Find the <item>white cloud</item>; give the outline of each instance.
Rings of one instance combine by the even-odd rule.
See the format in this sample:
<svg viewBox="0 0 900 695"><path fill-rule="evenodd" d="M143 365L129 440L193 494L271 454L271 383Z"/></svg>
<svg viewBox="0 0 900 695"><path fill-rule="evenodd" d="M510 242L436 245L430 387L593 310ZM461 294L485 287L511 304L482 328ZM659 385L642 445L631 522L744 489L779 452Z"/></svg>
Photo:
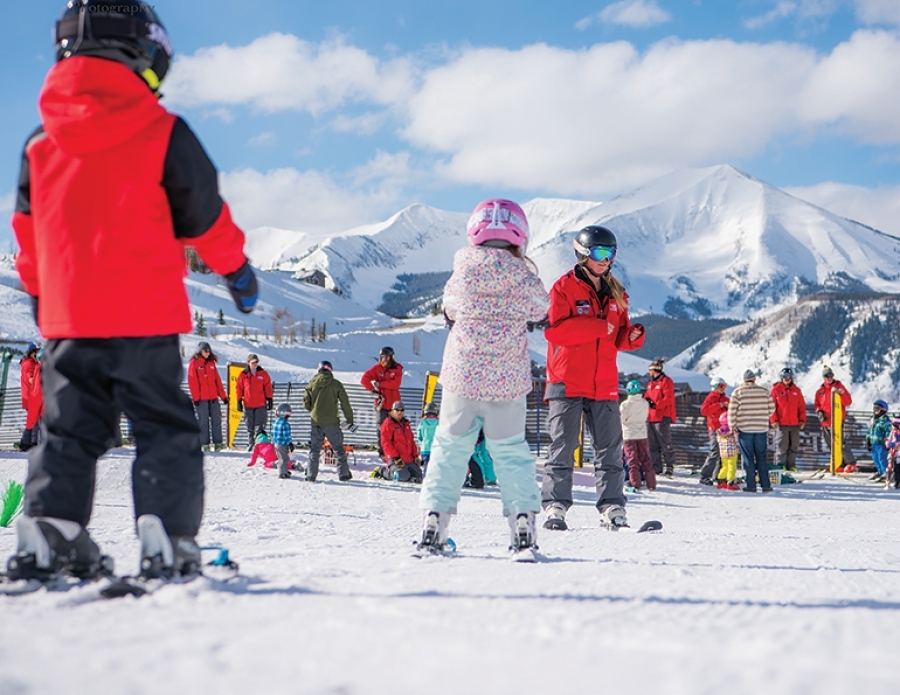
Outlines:
<svg viewBox="0 0 900 695"><path fill-rule="evenodd" d="M609 5L599 12L584 18L575 23L575 29L584 30L595 24L611 24L622 25L637 28L643 28L665 23L671 20L670 13L660 8L655 0L624 0Z"/></svg>
<svg viewBox="0 0 900 695"><path fill-rule="evenodd" d="M243 169L221 174L220 181L223 196L228 202L235 220L244 229L268 226L305 232L314 237L322 237L364 224L377 221L394 212L404 201L400 199L402 187L410 175L407 153L392 155L379 152L373 160L346 176L337 178L318 171L283 168L262 172L251 169Z"/></svg>
<svg viewBox="0 0 900 695"><path fill-rule="evenodd" d="M250 138L247 143L250 146L267 146L275 144L277 137L273 131L265 131Z"/></svg>
<svg viewBox="0 0 900 695"><path fill-rule="evenodd" d="M863 223L881 231L900 237L900 185L872 188L829 182L813 186L805 187L787 187L786 191L797 197L817 205L834 213Z"/></svg>
<svg viewBox="0 0 900 695"><path fill-rule="evenodd" d="M578 52L536 44L516 51L501 49L472 49L449 64L426 73L422 89L409 101L409 124L404 134L417 146L448 155L443 173L454 181L589 195L622 190L682 166L719 162L759 152L775 134L794 128L798 94L817 58L811 49L783 44L738 44L728 41L686 42L664 41L641 56L629 43L600 44Z"/></svg>
<svg viewBox="0 0 900 695"><path fill-rule="evenodd" d="M762 15L745 19L743 23L747 28L752 30L759 29L777 20L792 15L797 9L797 3L790 0L782 0L770 11Z"/></svg>
<svg viewBox="0 0 900 695"><path fill-rule="evenodd" d="M347 103L362 102L384 105L401 100L409 94L413 84L410 60L403 58L382 62L361 49L345 45L341 39L313 45L292 35L273 33L255 40L247 46L235 47L224 45L198 50L194 55L177 58L165 87L166 103L181 106L230 105L249 105L264 111L297 110L317 115Z"/></svg>
<svg viewBox="0 0 900 695"><path fill-rule="evenodd" d="M10 192L0 196L0 213L4 214L13 212L15 206L16 192Z"/></svg>
<svg viewBox="0 0 900 695"><path fill-rule="evenodd" d="M831 125L839 132L850 135L865 143L878 144L892 144L900 142L900 120L897 116L900 111L900 38L897 34L884 31L861 30L854 33L848 41L837 46L832 53L821 60L810 75L801 98L800 118L810 123Z"/></svg>
<svg viewBox="0 0 900 695"><path fill-rule="evenodd" d="M891 24L900 26L900 2L897 0L855 0L857 17L862 22L869 24L881 24L879 23Z"/></svg>

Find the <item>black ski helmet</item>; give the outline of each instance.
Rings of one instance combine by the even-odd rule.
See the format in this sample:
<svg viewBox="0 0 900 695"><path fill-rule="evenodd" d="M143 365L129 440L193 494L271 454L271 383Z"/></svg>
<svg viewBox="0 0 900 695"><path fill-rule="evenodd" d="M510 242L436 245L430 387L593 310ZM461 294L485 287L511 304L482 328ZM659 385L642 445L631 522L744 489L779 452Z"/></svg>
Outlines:
<svg viewBox="0 0 900 695"><path fill-rule="evenodd" d="M578 261L581 262L588 258L591 248L600 246L605 247L612 248L614 251L611 261L614 260L617 241L615 234L610 230L602 226L592 225L584 228L578 232L574 240L573 244Z"/></svg>
<svg viewBox="0 0 900 695"><path fill-rule="evenodd" d="M393 358L395 353L392 347L387 346L380 349L379 357L384 356L391 358Z"/></svg>
<svg viewBox="0 0 900 695"><path fill-rule="evenodd" d="M150 5L138 0L70 0L55 28L55 45L58 62L74 56L92 56L113 60L127 66L147 82L156 94L170 66L173 53L172 44L163 26Z"/></svg>

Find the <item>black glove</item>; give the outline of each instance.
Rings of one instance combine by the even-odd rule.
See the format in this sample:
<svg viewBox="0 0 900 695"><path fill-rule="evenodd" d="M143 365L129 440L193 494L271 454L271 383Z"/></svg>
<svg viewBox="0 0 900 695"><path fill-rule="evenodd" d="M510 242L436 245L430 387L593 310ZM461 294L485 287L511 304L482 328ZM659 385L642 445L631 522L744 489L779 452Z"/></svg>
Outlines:
<svg viewBox="0 0 900 695"><path fill-rule="evenodd" d="M228 398L222 398L222 403L227 406L228 406L229 401Z"/></svg>
<svg viewBox="0 0 900 695"><path fill-rule="evenodd" d="M236 407L239 412L243 412L244 410L244 406L242 400L238 400L236 406Z"/></svg>
<svg viewBox="0 0 900 695"><path fill-rule="evenodd" d="M532 332L536 329L543 330L549 327L549 321L547 317L545 317L539 321L534 322L530 321L526 321L526 327L528 332Z"/></svg>
<svg viewBox="0 0 900 695"><path fill-rule="evenodd" d="M655 402L649 399L644 399L648 401L649 408L654 409L656 409L656 405Z"/></svg>
<svg viewBox="0 0 900 695"><path fill-rule="evenodd" d="M199 406L200 402L199 400L193 402L194 406L197 407Z"/></svg>
<svg viewBox="0 0 900 695"><path fill-rule="evenodd" d="M294 452L295 447L293 442L290 442L288 446L290 452Z"/></svg>
<svg viewBox="0 0 900 695"><path fill-rule="evenodd" d="M38 323L38 309L39 301L37 296L31 296L32 312L33 317L36 324Z"/></svg>
<svg viewBox="0 0 900 695"><path fill-rule="evenodd" d="M274 406L274 404L273 399L266 399L266 409L268 410L272 410Z"/></svg>
<svg viewBox="0 0 900 695"><path fill-rule="evenodd" d="M870 452L872 451L872 444L870 441L866 440L865 445L866 450Z"/></svg>
<svg viewBox="0 0 900 695"><path fill-rule="evenodd" d="M445 322L445 324L448 329L452 329L455 323L455 320L450 319L446 312L447 311L443 311L443 315Z"/></svg>
<svg viewBox="0 0 900 695"><path fill-rule="evenodd" d="M258 285L253 270L247 261L236 271L224 276L227 286L238 309L243 313L251 313L255 307L258 300Z"/></svg>

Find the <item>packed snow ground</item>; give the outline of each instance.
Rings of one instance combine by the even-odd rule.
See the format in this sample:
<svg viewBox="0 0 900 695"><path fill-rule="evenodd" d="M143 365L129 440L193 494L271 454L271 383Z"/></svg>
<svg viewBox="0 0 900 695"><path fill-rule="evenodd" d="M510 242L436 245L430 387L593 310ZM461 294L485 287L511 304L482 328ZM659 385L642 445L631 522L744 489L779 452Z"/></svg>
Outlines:
<svg viewBox="0 0 900 695"><path fill-rule="evenodd" d="M633 495L628 507L632 527L650 518L662 519L666 529L659 534L612 533L599 529L590 476L579 471L570 532L542 532L538 541L547 560L533 566L507 560L508 535L496 488L465 492L450 533L459 545L458 557L417 560L408 556L420 527L417 487L365 478L374 456L359 453L353 483L338 483L334 469L326 466L317 484L278 480L274 471L246 467L247 453L221 453L206 457L207 499L201 544L225 544L241 565L241 577L222 588L203 579L185 586L170 586L142 599L91 601L89 589L0 598L0 694L23 695L54 693L307 693L311 694L416 693L556 693L562 691L621 693L885 693L896 690L896 646L900 641L900 565L894 525L900 493L841 478L781 487L770 496L709 490L685 475L661 482L657 493ZM119 448L101 460L91 533L125 574L138 566L130 498L130 450ZM25 478L25 455L5 453L0 460L0 481ZM0 557L5 558L16 548L13 529L0 529Z"/></svg>

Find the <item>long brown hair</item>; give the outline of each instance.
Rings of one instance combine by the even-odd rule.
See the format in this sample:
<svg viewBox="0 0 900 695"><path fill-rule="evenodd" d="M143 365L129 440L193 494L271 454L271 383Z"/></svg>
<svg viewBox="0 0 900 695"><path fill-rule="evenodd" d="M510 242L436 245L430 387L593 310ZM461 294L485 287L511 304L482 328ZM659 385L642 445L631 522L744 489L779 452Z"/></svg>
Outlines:
<svg viewBox="0 0 900 695"><path fill-rule="evenodd" d="M210 354L208 358L204 358L209 361L218 362L218 357L210 348ZM202 351L198 350L192 357L192 359L203 358Z"/></svg>
<svg viewBox="0 0 900 695"><path fill-rule="evenodd" d="M507 245L505 248L514 256L525 261L535 275L540 274L537 267L533 260L523 253L521 246Z"/></svg>
<svg viewBox="0 0 900 695"><path fill-rule="evenodd" d="M614 276L611 270L603 277L610 289L612 295L618 305L623 309L628 309L628 301L625 292L624 286L619 279Z"/></svg>

